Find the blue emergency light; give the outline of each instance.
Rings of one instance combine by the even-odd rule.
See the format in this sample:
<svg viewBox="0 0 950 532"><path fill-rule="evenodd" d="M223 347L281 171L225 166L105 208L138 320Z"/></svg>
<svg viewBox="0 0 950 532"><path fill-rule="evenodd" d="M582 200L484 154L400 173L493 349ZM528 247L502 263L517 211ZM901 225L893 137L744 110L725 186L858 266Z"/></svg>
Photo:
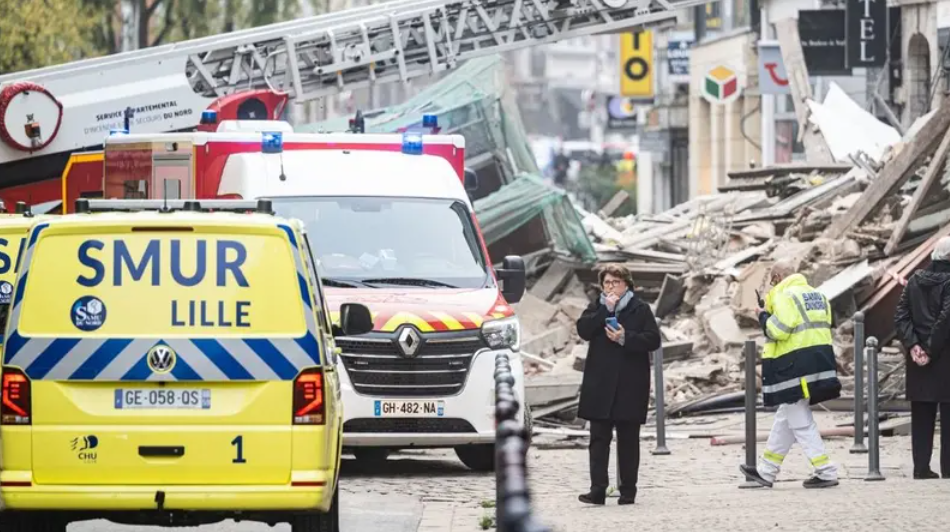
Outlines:
<svg viewBox="0 0 950 532"><path fill-rule="evenodd" d="M120 135L125 135L129 134L129 131L125 129L118 128L116 129L110 129L109 136Z"/></svg>
<svg viewBox="0 0 950 532"><path fill-rule="evenodd" d="M403 134L402 153L406 154L419 155L423 153L423 142L421 133L407 131Z"/></svg>
<svg viewBox="0 0 950 532"><path fill-rule="evenodd" d="M422 124L422 128L438 128L438 122L437 115L429 114L425 114L427 115L423 115Z"/></svg>
<svg viewBox="0 0 950 532"><path fill-rule="evenodd" d="M204 110L201 115L200 124L206 125L211 124L217 124L217 112L214 110Z"/></svg>
<svg viewBox="0 0 950 532"><path fill-rule="evenodd" d="M262 132L262 153L268 154L281 153L283 150L282 132Z"/></svg>

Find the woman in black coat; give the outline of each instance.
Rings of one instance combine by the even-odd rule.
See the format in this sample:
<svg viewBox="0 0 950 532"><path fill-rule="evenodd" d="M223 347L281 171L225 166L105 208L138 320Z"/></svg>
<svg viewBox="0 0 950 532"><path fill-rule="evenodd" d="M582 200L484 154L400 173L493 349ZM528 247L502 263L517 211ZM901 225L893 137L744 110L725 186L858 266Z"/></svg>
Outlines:
<svg viewBox="0 0 950 532"><path fill-rule="evenodd" d="M904 288L895 315L895 327L897 335L907 353L906 368L906 397L911 402L913 473L914 479L932 479L940 477L930 469L937 411L939 404L941 426L940 467L943 478L950 478L950 344L950 273L950 237L943 237L937 244L931 256L932 261L929 267L914 274Z"/></svg>
<svg viewBox="0 0 950 532"><path fill-rule="evenodd" d="M636 498L639 463L639 428L646 420L650 394L650 352L660 347L660 332L650 307L634 294L631 274L622 265L606 265L598 276L604 293L583 312L577 323L578 335L589 342L589 346L580 394L578 417L590 421L590 463L591 491L579 496L580 502L604 505L608 486L609 449L614 428L618 437L618 448L620 504L633 504ZM609 327L608 318L616 318L616 328Z"/></svg>

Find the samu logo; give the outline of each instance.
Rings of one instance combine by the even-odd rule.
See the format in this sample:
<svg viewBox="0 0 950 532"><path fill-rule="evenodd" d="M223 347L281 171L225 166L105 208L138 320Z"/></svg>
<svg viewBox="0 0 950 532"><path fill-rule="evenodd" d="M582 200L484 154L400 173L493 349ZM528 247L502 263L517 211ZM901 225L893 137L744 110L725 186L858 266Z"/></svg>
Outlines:
<svg viewBox="0 0 950 532"><path fill-rule="evenodd" d="M78 437L71 440L71 450L77 453L77 458L84 463L95 463L97 459L97 452L93 451L98 445L98 438L93 435L87 435L89 436Z"/></svg>
<svg viewBox="0 0 950 532"><path fill-rule="evenodd" d="M94 331L98 329L103 325L106 318L106 309L104 303L99 299L93 296L83 296L74 303L71 308L71 320L75 327L83 331Z"/></svg>
<svg viewBox="0 0 950 532"><path fill-rule="evenodd" d="M13 290L13 285L5 280L0 283L0 304L10 304Z"/></svg>

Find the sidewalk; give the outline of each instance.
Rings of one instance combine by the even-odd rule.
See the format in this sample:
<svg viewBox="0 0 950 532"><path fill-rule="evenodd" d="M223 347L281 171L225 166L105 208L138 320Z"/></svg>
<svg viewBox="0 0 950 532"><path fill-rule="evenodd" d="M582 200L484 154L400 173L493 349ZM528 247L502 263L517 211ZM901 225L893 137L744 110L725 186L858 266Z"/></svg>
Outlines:
<svg viewBox="0 0 950 532"><path fill-rule="evenodd" d="M915 481L911 479L910 438L905 436L881 438L881 470L887 480L880 482L864 482L868 456L849 454L852 438L826 439L829 456L839 465L840 486L824 490L805 490L800 483L809 476L810 466L797 445L790 453L775 489L738 489L743 480L738 468L745 455L743 445L711 446L708 439L668 439L669 457L649 454L656 442L643 439L638 500L634 507L617 507L615 499L608 499L607 507L589 507L577 502L576 496L588 489L587 449L557 450L533 450L530 454L530 474L534 510L543 522L559 532L602 530L711 531L796 531L826 529L841 531L944 531L948 528L950 480ZM419 532L473 532L480 529L479 519L493 511L460 502L427 503ZM819 414L819 424L824 428L845 420L848 416ZM771 415L759 415L758 428L761 433L771 428ZM742 428L742 416L734 416L739 432ZM936 459L933 468L939 470Z"/></svg>

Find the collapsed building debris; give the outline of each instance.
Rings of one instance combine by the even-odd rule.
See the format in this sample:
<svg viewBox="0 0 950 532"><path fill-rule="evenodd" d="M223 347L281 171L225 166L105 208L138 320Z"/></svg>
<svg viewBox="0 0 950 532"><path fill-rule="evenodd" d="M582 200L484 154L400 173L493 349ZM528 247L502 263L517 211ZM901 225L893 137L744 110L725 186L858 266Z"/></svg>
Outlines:
<svg viewBox="0 0 950 532"><path fill-rule="evenodd" d="M717 195L699 197L658 214L612 217L578 211L601 262L621 262L632 272L638 294L650 303L660 321L664 347L665 399L671 415L741 408L744 373L741 346L747 339L764 340L756 318L758 295L766 294L768 269L776 260L791 260L832 303L834 310L834 344L845 395L834 408L851 407L847 396L853 393L854 355L852 317L859 310L865 314L866 334L880 340L880 400L898 410L903 410L904 356L893 336L893 313L905 281L916 270L927 266L936 240L950 234L950 174L947 163L950 139L950 102L946 102L924 122L917 124L905 138L858 165L832 164L781 166L733 173ZM563 256L554 261L520 305L526 351L554 364L536 364L528 360L528 402L542 413L540 422L569 423L586 357L586 346L577 336L573 325L578 315L597 292L596 265L574 262ZM556 398L545 399L541 390L560 378L565 384Z"/></svg>

